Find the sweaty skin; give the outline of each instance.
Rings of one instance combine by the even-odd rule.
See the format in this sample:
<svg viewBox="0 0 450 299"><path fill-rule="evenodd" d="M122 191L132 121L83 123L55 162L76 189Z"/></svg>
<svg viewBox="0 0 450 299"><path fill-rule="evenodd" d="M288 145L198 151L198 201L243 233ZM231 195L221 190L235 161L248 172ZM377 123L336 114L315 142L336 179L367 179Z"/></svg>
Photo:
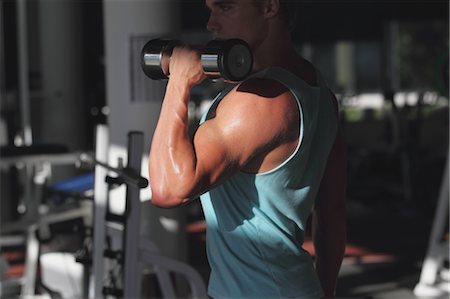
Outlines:
<svg viewBox="0 0 450 299"><path fill-rule="evenodd" d="M176 77L171 75L164 100L158 125L153 138L149 167L153 197L152 203L162 207L173 207L183 203L208 190L213 186L239 170L255 173L269 170L285 160L294 150L298 141L298 130L290 130L298 121L298 109L295 100L289 91L278 83L270 80L263 82L246 81L235 88L220 103L216 111L215 117L205 122L196 132L192 142L188 133L187 104L189 100L189 92L192 86L187 83L176 83ZM172 59L198 59L196 52L184 49L174 52ZM279 90L279 94L269 99L263 90L269 87L272 90Z"/></svg>
<svg viewBox="0 0 450 299"><path fill-rule="evenodd" d="M149 174L152 193L152 204L160 207L169 208L183 204L212 188L238 171L253 173L264 172L277 166L293 153L298 143L298 128L299 116L297 103L292 94L282 85L272 80L253 79L242 82L223 98L218 106L214 117L203 123L191 139L188 133L188 105L191 88L205 79L198 52L187 47L174 48L169 67L170 76L158 123L153 137L149 159ZM241 38L250 45L254 58L254 72L276 66L286 69L312 86L316 85L316 71L310 63L298 56L291 43L286 24L279 15L279 0L261 0L262 5L256 8L254 0L206 0L206 5L211 14L206 28L212 32L215 39ZM345 246L345 154L342 137L338 134L328 159L327 167L320 188L313 214L313 235L316 252L316 269L326 298L334 297L337 277L342 260Z"/></svg>

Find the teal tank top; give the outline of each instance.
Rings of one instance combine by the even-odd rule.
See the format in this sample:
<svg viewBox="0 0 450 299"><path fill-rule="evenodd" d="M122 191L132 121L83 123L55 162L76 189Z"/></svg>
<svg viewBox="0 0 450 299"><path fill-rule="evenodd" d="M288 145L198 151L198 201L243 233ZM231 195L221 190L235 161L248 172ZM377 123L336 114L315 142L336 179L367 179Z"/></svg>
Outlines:
<svg viewBox="0 0 450 299"><path fill-rule="evenodd" d="M293 74L281 68L270 68L251 76L258 78L268 78L276 80L286 86L296 98L299 109L299 142L293 154L277 167L264 173L252 174L239 172L200 197L207 225L206 241L207 245L207 254L211 270L208 289L208 294L214 298L321 298L323 294L311 257L302 247L307 219L311 213L328 157L337 132L337 119L330 92L319 75L317 79L318 87L312 87ZM199 125L208 120L220 101L231 89L218 95L202 118Z"/></svg>

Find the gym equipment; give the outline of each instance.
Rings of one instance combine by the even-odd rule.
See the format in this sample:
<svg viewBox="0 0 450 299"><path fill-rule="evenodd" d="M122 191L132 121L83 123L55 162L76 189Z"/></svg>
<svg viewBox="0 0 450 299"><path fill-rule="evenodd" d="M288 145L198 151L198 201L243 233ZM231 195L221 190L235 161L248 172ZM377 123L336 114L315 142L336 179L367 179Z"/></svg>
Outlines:
<svg viewBox="0 0 450 299"><path fill-rule="evenodd" d="M94 198L81 201L78 208L43 214L25 228L25 236L18 241L0 238L0 246L12 241L26 244L25 272L20 281L8 281L0 280L0 296L20 294L23 298L36 296L36 285L47 287L46 292L58 292L62 297L102 298L141 298L141 285L143 274L152 274L159 286L162 296L166 298L175 298L179 287L175 285L172 273L181 274L189 284L192 298L208 298L203 280L196 270L187 264L164 256L153 242L147 237L142 236L140 230L140 215L141 209L140 190L148 185L148 180L140 176L141 161L143 152L143 134L139 132L130 132L128 136L128 158L126 166L113 167L108 164L108 155L109 133L106 126L98 126L96 133L96 149L95 158L89 153L61 157L57 154L58 162L71 161L75 164L86 163L91 166L95 165L94 186ZM59 253L40 253L42 232L51 233L50 228L63 222L76 219L83 219L83 228L87 228L83 249L71 258L71 254ZM124 215L113 214L108 208L109 194L112 189L122 184L126 185L126 205ZM70 184L65 181L55 185L58 192L62 188L73 190L74 184L82 188L92 185L92 175L89 174ZM60 276L55 276L55 265L63 270ZM42 281L38 282L38 272L40 268ZM0 271L4 271L6 264L2 265L0 260ZM78 265L75 261L83 265Z"/></svg>
<svg viewBox="0 0 450 299"><path fill-rule="evenodd" d="M140 230L140 189L145 187L148 183L145 178L140 177L141 163L143 148L143 132L129 132L128 137L128 161L126 167L113 168L107 164L108 152L109 132L105 126L97 126L95 159L90 159L95 163L94 210L93 244L92 257L92 269L87 298L96 298L112 297L121 298L141 298L141 282L143 270L149 270L155 274L164 298L175 298L176 294L170 274L177 273L185 277L190 287L192 298L208 298L205 286L201 277L192 267L179 261L163 256L152 241L142 236ZM126 207L123 215L112 214L108 209L108 194L111 187L126 184ZM114 172L117 177L111 177L107 175L107 171Z"/></svg>
<svg viewBox="0 0 450 299"><path fill-rule="evenodd" d="M427 253L422 266L422 270L418 284L414 287L414 294L419 297L430 297L428 298L447 296L450 294L450 270L444 265L448 263L449 253L449 239L445 238L446 228L448 224L449 208L449 158L447 154L447 160L441 184L440 192L433 225L429 241Z"/></svg>
<svg viewBox="0 0 450 299"><path fill-rule="evenodd" d="M193 46L194 49L198 49L201 55L201 62L205 75L213 79L222 78L229 81L241 81L247 77L252 70L253 64L253 57L250 49L248 45L245 41L238 39L230 39L221 41L217 40L210 41L204 47L198 46ZM144 72L147 76L154 80L168 79L169 75L169 67L170 57L174 48L183 44L177 40L153 39L146 43L142 50L141 57L141 65Z"/></svg>
<svg viewBox="0 0 450 299"><path fill-rule="evenodd" d="M23 183L24 195L18 208L22 206L24 212L19 219L2 223L0 231L0 248L26 245L25 266L24 276L16 279L11 279L4 277L0 277L0 296L14 297L19 294L23 297L30 297L35 295L36 273L38 265L40 242L36 236L48 232L49 225L71 219L78 218L88 219L91 208L83 206L76 209L54 213L43 208L47 206L42 202L45 186L51 175L53 166L62 165L75 165L79 159L80 152L69 153L64 146L52 144L35 144L35 145L19 147L13 146L1 146L0 151L0 170L6 170L12 167L22 167L25 175Z"/></svg>
<svg viewBox="0 0 450 299"><path fill-rule="evenodd" d="M23 170L25 174L25 179L23 183L24 194L16 208L21 210L22 218L21 216L23 232L29 224L35 222L38 216L37 212L40 202L41 195L39 195L42 191L44 183L51 177L51 167L58 165L74 165L78 159L80 152L69 152L65 146L57 144L34 144L30 146L4 146L0 147L0 170L7 170L11 167L23 166ZM1 231L3 235L9 231L17 230L19 223L2 223Z"/></svg>
<svg viewBox="0 0 450 299"><path fill-rule="evenodd" d="M32 298L36 295L35 290L36 285L39 260L41 256L40 247L40 241L38 238L39 233L43 228L47 228L52 224L60 225L63 222L75 219L82 219L85 226L92 226L91 222L92 216L92 202L88 201L82 201L79 208L73 209L58 213L45 215L45 217L41 217L38 222L30 226L27 231L26 244L25 270L24 281L21 290L21 296Z"/></svg>

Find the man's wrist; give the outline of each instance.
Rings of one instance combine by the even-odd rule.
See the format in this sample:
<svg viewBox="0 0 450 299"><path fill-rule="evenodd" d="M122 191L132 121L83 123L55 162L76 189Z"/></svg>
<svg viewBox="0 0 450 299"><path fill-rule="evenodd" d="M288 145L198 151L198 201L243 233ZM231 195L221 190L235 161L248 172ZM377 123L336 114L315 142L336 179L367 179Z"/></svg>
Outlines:
<svg viewBox="0 0 450 299"><path fill-rule="evenodd" d="M190 84L186 80L180 79L178 79L175 77L169 79L167 87L167 91L173 94L173 95L177 95L177 97L181 97L186 98L187 101L189 101L190 89L191 91L192 85Z"/></svg>

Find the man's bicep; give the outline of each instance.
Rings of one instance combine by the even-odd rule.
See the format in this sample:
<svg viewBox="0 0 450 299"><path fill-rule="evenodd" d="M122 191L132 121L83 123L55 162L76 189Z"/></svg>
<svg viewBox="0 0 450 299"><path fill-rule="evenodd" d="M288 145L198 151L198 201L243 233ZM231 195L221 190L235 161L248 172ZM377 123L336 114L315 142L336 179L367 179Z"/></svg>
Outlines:
<svg viewBox="0 0 450 299"><path fill-rule="evenodd" d="M233 146L228 136L223 133L223 129L213 120L209 120L199 126L193 138L193 142L196 159L196 167L195 174L197 187L195 188L198 194L209 190L210 188L234 173L239 169L239 164L236 157L237 155L233 153Z"/></svg>
<svg viewBox="0 0 450 299"><path fill-rule="evenodd" d="M276 102L284 99L270 99L262 97L258 94L233 90L221 101L216 110L215 116L200 125L194 137L194 150L196 154L196 178L203 186L216 184L244 167L258 155L264 155L276 143L284 124L273 114L280 114L285 107Z"/></svg>

